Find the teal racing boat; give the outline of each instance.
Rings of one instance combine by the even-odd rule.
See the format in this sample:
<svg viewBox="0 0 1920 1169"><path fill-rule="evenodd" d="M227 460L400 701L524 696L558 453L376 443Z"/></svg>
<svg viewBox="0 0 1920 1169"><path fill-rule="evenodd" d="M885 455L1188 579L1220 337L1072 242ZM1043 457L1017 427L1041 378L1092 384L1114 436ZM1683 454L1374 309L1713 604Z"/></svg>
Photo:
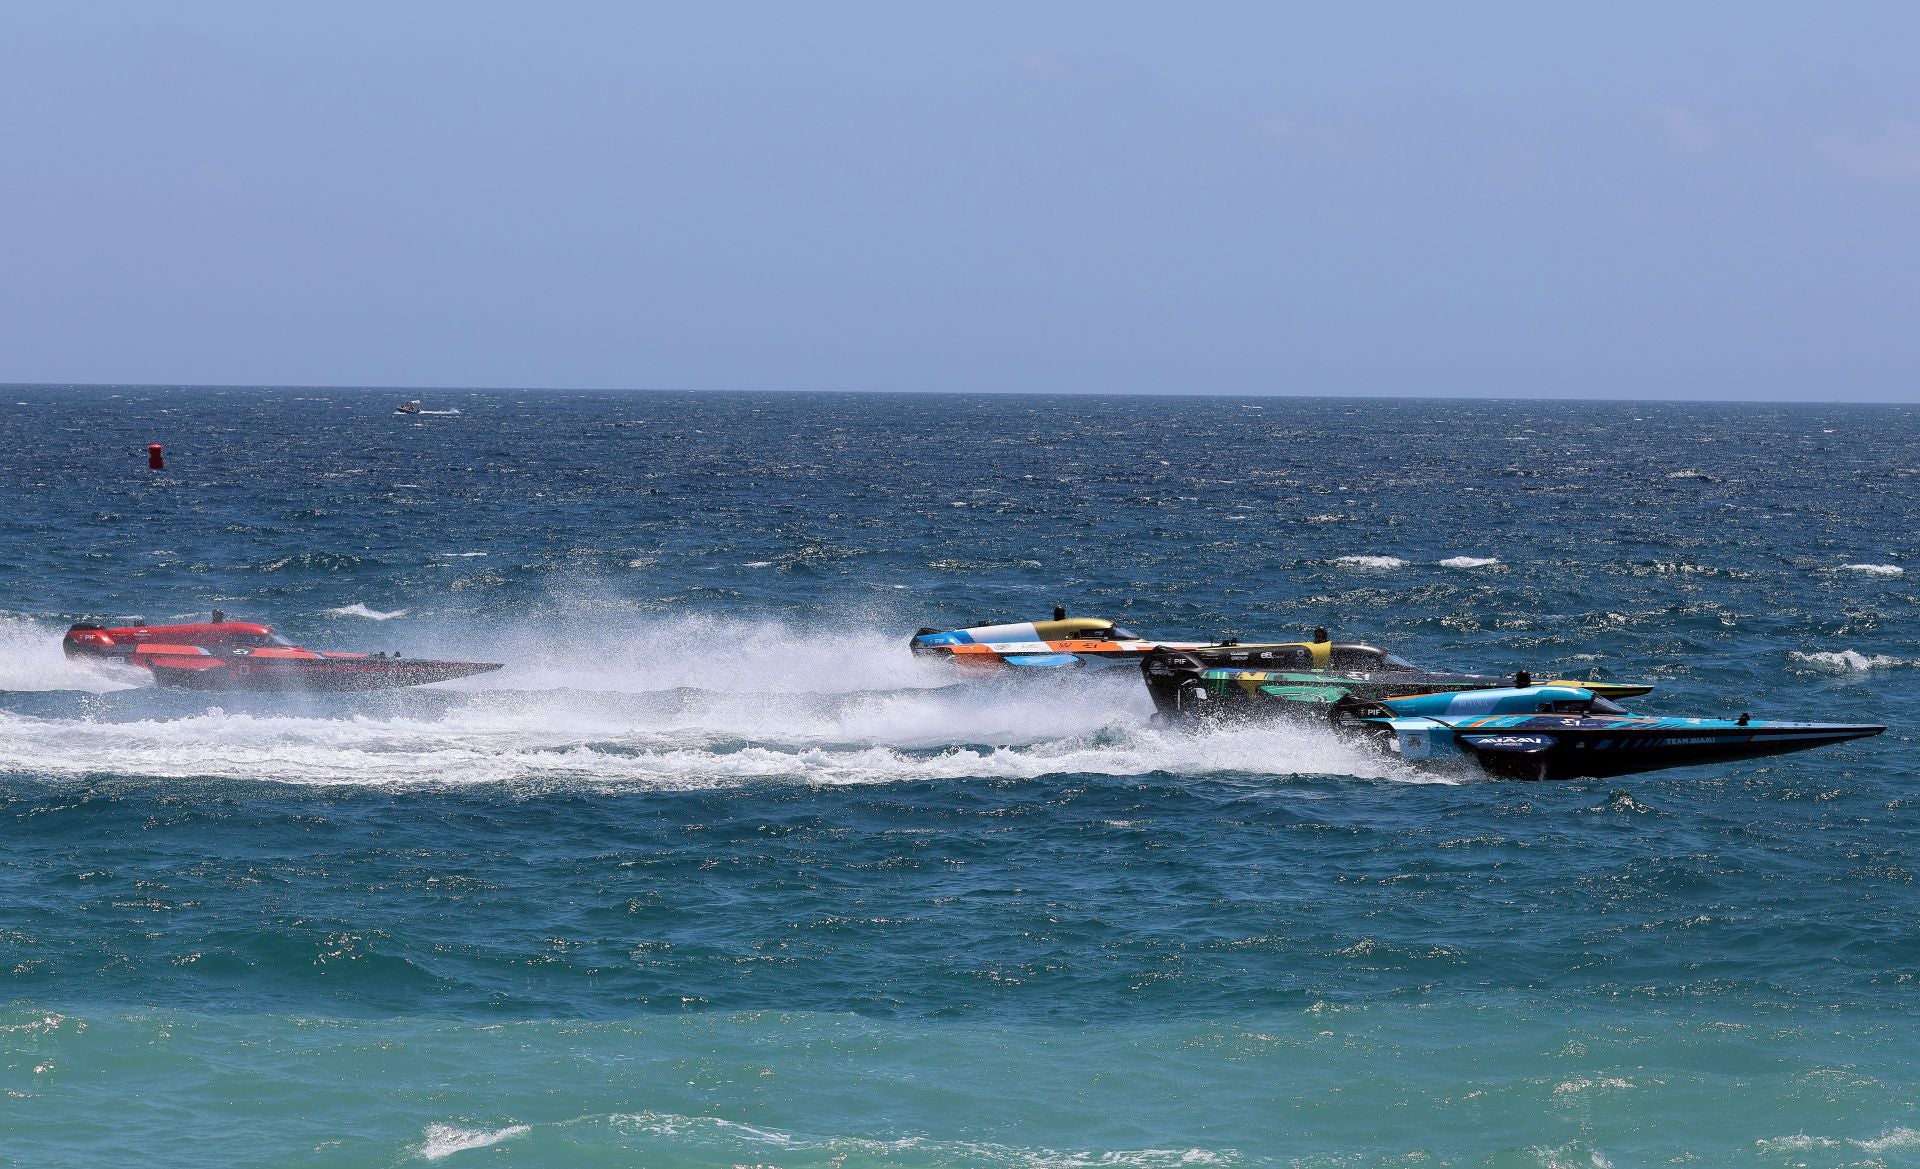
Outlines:
<svg viewBox="0 0 1920 1169"><path fill-rule="evenodd" d="M1765 721L1742 714L1737 719L1681 718L1637 715L1585 687L1556 684L1416 695L1378 700L1343 697L1327 711L1337 737L1394 756L1424 769L1476 772L1499 779L1544 780L1611 777L1673 768L1761 758L1806 750L1881 734L1884 725Z"/></svg>

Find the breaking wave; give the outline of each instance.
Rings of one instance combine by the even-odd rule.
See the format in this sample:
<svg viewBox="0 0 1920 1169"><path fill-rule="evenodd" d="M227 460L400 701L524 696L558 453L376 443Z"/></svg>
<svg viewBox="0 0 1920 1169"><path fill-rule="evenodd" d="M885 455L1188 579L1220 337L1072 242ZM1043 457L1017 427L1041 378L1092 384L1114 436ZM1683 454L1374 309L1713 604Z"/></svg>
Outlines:
<svg viewBox="0 0 1920 1169"><path fill-rule="evenodd" d="M1885 564L1877 564L1858 563L1841 565L1837 570L1891 578L1904 575L1904 568L1895 565Z"/></svg>
<svg viewBox="0 0 1920 1169"><path fill-rule="evenodd" d="M1789 660L1814 668L1839 673L1859 672L1920 664L1913 660L1881 655L1864 655L1850 649L1838 651L1789 652Z"/></svg>
<svg viewBox="0 0 1920 1169"><path fill-rule="evenodd" d="M428 1125L422 1145L418 1148L418 1156L425 1160L438 1160L458 1152L490 1146L532 1131L528 1125L514 1125L495 1130L462 1128L443 1124Z"/></svg>
<svg viewBox="0 0 1920 1169"><path fill-rule="evenodd" d="M1497 558L1485 557L1456 556L1438 561L1438 566L1460 569L1468 569L1495 566L1502 562Z"/></svg>
<svg viewBox="0 0 1920 1169"><path fill-rule="evenodd" d="M385 621L404 616L409 611L403 608L387 612L376 611L359 601L350 605L326 610L330 615L343 616L355 616L378 621Z"/></svg>
<svg viewBox="0 0 1920 1169"><path fill-rule="evenodd" d="M1348 555L1335 558L1332 563L1339 567L1370 570L1387 570L1405 568L1409 562L1399 557L1367 555Z"/></svg>

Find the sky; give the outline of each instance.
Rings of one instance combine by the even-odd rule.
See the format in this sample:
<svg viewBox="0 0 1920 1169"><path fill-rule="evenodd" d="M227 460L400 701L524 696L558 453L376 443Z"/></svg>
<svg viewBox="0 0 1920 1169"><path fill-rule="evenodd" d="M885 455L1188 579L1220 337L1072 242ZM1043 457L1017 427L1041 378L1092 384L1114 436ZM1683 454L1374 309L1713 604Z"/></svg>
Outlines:
<svg viewBox="0 0 1920 1169"><path fill-rule="evenodd" d="M1418 4L840 3L35 3L0 0L0 382L1457 396L1914 402L1920 390L1920 6L1908 4Z"/></svg>

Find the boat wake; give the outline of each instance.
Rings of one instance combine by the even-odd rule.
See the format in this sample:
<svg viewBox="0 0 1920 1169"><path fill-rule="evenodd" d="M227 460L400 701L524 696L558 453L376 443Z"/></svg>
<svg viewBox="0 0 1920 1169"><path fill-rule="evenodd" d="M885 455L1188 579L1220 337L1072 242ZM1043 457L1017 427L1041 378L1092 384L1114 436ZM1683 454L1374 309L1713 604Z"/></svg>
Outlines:
<svg viewBox="0 0 1920 1169"><path fill-rule="evenodd" d="M145 671L106 661L67 658L59 641L65 628L13 615L0 615L0 692L34 692L67 691L98 694L152 685Z"/></svg>
<svg viewBox="0 0 1920 1169"><path fill-rule="evenodd" d="M0 670L23 672L38 684L0 696L0 775L245 780L306 784L439 785L494 783L678 790L765 783L858 784L1077 776L1279 776L1333 774L1418 781L1394 764L1352 752L1323 732L1279 725L1199 734L1152 726L1150 702L1134 671L975 682L946 664L913 659L899 636L878 630L824 634L771 622L687 618L635 626L620 635L524 632L543 646L494 679L371 695L198 694L91 684L102 667L64 661L50 628L0 645L29 655L0 659ZM629 649L588 653L587 641Z"/></svg>

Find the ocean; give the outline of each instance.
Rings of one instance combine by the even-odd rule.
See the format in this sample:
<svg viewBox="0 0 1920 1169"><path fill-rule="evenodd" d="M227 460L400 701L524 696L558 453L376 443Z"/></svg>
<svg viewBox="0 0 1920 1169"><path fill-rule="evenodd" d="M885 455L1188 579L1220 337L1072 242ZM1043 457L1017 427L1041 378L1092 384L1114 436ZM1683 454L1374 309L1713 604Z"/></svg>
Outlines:
<svg viewBox="0 0 1920 1169"><path fill-rule="evenodd" d="M0 1165L24 1166L1287 1167L1899 1166L1920 1164L1920 845L1909 712L1920 693L1919 407L1567 402L8 386L0 410ZM906 652L914 629L1044 617L1056 603L1160 637L1294 638L1317 625L1436 667L1656 682L1641 711L1888 723L1885 736L1779 759L1571 783L1449 782L1349 750L1313 728L1256 725L1197 734L1158 727L1134 673L973 681ZM310 697L168 693L59 651L68 623L196 620L216 606L313 646L506 662L504 671L414 691Z"/></svg>

